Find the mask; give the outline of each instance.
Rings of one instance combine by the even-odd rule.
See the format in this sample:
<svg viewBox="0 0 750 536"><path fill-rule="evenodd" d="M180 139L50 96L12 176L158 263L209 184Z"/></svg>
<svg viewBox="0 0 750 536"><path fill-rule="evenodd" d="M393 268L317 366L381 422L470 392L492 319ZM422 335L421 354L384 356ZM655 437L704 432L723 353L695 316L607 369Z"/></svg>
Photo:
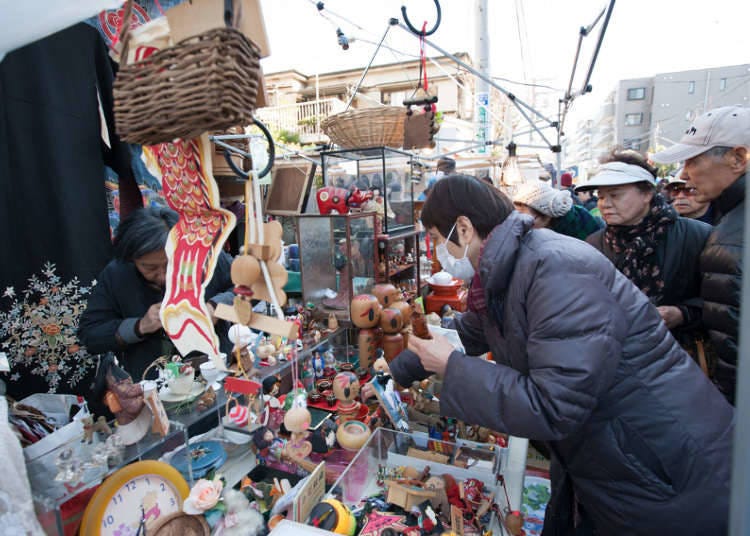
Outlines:
<svg viewBox="0 0 750 536"><path fill-rule="evenodd" d="M436 246L436 253L439 261L445 271L458 278L470 283L475 273L475 270L467 256L468 248L468 243L465 249L464 256L459 259L450 254L447 248L447 244L455 228L455 223L444 242Z"/></svg>

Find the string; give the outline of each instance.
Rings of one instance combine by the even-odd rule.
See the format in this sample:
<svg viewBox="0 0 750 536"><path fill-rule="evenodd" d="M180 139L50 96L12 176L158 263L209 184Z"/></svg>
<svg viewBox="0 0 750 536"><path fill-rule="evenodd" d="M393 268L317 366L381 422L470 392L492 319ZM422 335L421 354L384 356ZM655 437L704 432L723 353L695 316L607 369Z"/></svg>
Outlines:
<svg viewBox="0 0 750 536"><path fill-rule="evenodd" d="M420 35L420 71L424 79L423 82L423 88L427 93L428 87L428 82L426 64L425 41L425 36L427 21L424 21L421 34ZM420 79L420 85L422 82Z"/></svg>

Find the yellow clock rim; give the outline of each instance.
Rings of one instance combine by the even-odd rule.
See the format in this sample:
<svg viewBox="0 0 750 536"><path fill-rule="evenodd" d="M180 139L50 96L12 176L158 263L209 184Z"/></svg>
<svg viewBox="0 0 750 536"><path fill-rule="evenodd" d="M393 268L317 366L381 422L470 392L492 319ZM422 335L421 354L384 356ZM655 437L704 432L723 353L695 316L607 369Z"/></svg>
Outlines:
<svg viewBox="0 0 750 536"><path fill-rule="evenodd" d="M132 463L118 470L103 481L88 504L83 515L79 533L80 536L98 536L100 532L100 526L103 515L109 502L117 491L128 482L134 478L151 474L165 478L172 483L183 501L188 497L190 489L188 484L179 472L167 463L154 460L146 460Z"/></svg>

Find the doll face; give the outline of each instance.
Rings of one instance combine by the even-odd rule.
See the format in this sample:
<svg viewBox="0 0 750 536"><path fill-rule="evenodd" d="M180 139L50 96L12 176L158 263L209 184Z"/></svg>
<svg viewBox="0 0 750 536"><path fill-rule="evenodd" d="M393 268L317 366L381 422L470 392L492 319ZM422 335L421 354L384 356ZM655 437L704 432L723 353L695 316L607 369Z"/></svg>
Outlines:
<svg viewBox="0 0 750 536"><path fill-rule="evenodd" d="M377 298L373 295L363 294L353 297L351 304L351 316L353 324L360 328L372 328L378 325L380 317L381 307Z"/></svg>
<svg viewBox="0 0 750 536"><path fill-rule="evenodd" d="M404 321L400 310L393 308L387 308L382 311L380 321L380 326L385 333L394 334L400 332L403 328Z"/></svg>
<svg viewBox="0 0 750 536"><path fill-rule="evenodd" d="M372 292L377 298L382 308L388 307L400 299L400 293L394 285L390 284L378 284L373 288Z"/></svg>
<svg viewBox="0 0 750 536"><path fill-rule="evenodd" d="M359 394L360 390L360 385L357 377L353 372L345 371L336 375L333 382L333 389L335 397L340 401L349 402L353 401Z"/></svg>

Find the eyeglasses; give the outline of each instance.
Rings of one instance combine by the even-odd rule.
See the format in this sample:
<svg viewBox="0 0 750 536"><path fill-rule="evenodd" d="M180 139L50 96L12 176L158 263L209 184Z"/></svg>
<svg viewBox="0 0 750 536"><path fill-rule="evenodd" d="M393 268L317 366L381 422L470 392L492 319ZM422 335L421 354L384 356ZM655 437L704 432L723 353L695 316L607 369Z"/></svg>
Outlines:
<svg viewBox="0 0 750 536"><path fill-rule="evenodd" d="M667 189L668 193L673 196L677 196L681 193L686 196L691 196L695 195L697 191L695 187L681 186L668 186Z"/></svg>

